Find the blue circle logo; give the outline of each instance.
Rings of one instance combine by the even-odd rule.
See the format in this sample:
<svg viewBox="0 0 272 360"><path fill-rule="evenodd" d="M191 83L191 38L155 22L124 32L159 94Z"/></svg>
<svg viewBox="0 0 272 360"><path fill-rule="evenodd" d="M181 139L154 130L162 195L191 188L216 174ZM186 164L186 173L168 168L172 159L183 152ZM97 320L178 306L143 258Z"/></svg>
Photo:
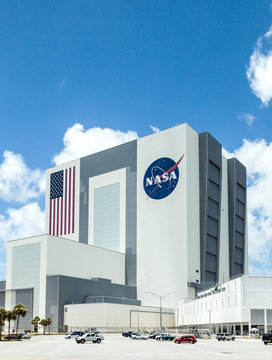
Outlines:
<svg viewBox="0 0 272 360"><path fill-rule="evenodd" d="M172 193L176 187L179 179L179 171L178 166L182 159L184 155L183 155L178 162L166 157L160 158L154 161L148 168L144 176L143 183L143 187L148 197L157 200L162 199L166 197Z"/></svg>

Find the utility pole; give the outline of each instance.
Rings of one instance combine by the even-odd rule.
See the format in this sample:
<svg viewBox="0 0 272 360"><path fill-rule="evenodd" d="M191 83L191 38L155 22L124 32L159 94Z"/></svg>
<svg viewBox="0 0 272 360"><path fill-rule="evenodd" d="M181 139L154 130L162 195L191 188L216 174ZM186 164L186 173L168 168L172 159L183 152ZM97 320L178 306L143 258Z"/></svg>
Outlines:
<svg viewBox="0 0 272 360"><path fill-rule="evenodd" d="M155 292L145 292L146 294L148 293L153 295L157 297L158 299L159 297L160 303L160 332L162 335L162 330L163 326L162 321L162 299L171 294L177 293L175 291L174 292L170 292L162 296L162 295L154 293Z"/></svg>

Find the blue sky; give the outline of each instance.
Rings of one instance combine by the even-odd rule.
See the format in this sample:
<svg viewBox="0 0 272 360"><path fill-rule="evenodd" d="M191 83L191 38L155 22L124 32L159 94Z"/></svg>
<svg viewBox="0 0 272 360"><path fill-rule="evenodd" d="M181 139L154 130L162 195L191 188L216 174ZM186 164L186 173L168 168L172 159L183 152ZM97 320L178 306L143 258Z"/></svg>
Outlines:
<svg viewBox="0 0 272 360"><path fill-rule="evenodd" d="M74 147L70 143L89 142L93 127L101 128L101 138L105 135L104 128L112 128L113 145L126 135L128 130L133 131L132 138L152 133L151 125L162 130L180 123L186 122L198 132L208 131L219 140L227 151L239 157L247 165L250 185L249 193L250 261L252 273L271 273L272 247L272 193L270 189L272 144L271 133L272 65L272 14L270 1L219 1L215 0L195 1L138 0L86 1L11 1L1 0L0 5L0 219L0 279L4 277L5 259L5 242L10 238L35 234L40 228L43 221L44 201L43 171L57 162L55 154L72 154ZM92 151L99 149L98 143L93 142ZM62 142L65 135L68 142ZM28 219L23 226L22 219Z"/></svg>

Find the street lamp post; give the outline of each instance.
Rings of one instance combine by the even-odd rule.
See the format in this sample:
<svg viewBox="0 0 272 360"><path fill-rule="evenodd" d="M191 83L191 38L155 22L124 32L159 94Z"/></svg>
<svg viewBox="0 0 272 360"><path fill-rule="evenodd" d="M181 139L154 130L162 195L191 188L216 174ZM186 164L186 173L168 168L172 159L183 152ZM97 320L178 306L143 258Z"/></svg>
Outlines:
<svg viewBox="0 0 272 360"><path fill-rule="evenodd" d="M162 295L157 294L153 292L145 292L146 294L148 293L153 295L158 298L159 298L160 302L160 332L162 335L162 299L171 294L177 293L175 291L174 292L170 292L162 296Z"/></svg>

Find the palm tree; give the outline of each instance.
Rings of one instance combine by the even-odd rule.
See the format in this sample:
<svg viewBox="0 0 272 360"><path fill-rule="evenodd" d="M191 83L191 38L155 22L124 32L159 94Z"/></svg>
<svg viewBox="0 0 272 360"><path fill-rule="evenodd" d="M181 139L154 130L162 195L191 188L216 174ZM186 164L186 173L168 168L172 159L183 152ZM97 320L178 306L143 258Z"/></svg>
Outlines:
<svg viewBox="0 0 272 360"><path fill-rule="evenodd" d="M7 318L7 312L4 308L0 308L0 342L2 339L2 327L4 326L6 318Z"/></svg>
<svg viewBox="0 0 272 360"><path fill-rule="evenodd" d="M10 335L10 324L11 320L15 321L17 318L17 316L13 310L9 310L7 311L7 315L6 319L8 322L8 335Z"/></svg>
<svg viewBox="0 0 272 360"><path fill-rule="evenodd" d="M36 317L32 319L31 323L34 327L34 332L38 333L37 332L38 326L39 320L40 322L40 318L41 317L37 316Z"/></svg>
<svg viewBox="0 0 272 360"><path fill-rule="evenodd" d="M47 321L47 319L42 319L40 322L40 323L43 327L43 333L45 336L45 329L48 324Z"/></svg>
<svg viewBox="0 0 272 360"><path fill-rule="evenodd" d="M50 333L50 326L52 322L52 319L51 318L48 318L46 319L47 323L48 327L49 325L49 335Z"/></svg>
<svg viewBox="0 0 272 360"><path fill-rule="evenodd" d="M26 307L22 304L18 304L14 306L13 310L17 316L17 323L16 330L16 334L18 334L19 321L20 315L21 317L25 317L25 316L27 312L27 311Z"/></svg>

